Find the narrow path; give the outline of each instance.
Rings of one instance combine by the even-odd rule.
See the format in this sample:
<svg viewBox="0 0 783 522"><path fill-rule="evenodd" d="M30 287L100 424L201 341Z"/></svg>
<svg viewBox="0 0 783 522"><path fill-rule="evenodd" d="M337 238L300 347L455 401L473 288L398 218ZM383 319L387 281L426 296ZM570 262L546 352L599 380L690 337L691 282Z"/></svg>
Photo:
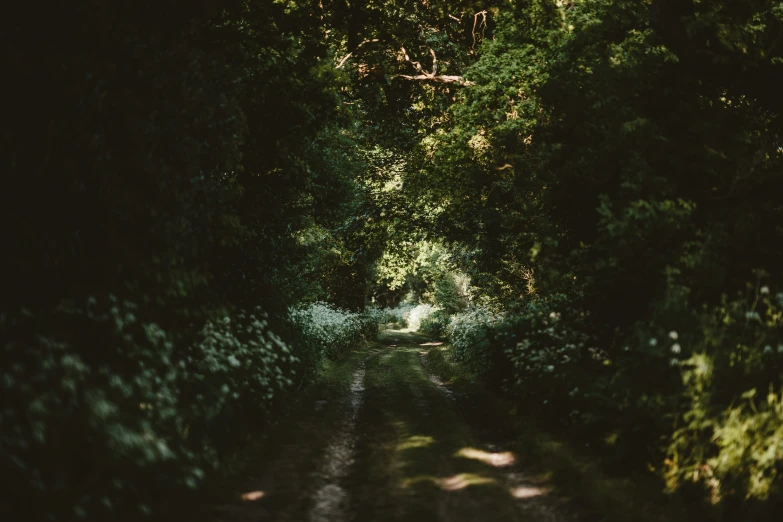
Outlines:
<svg viewBox="0 0 783 522"><path fill-rule="evenodd" d="M326 450L325 459L322 464L320 472L315 475L315 481L320 484L313 497L313 504L308 517L309 522L342 522L346 520L345 513L349 499L348 494L342 483L354 461L356 434L356 421L363 398L365 371L363 362L354 372L350 388L350 395L346 403L345 417L338 431L334 434L333 439Z"/></svg>
<svg viewBox="0 0 783 522"><path fill-rule="evenodd" d="M480 404L466 405L461 397L427 368L426 352L434 347L427 339L404 331L386 331L379 342L361 350L333 370L325 383L316 384L301 401L287 426L281 427L281 438L271 447L264 462L257 463L258 474L241 485L234 503L219 508L209 522L388 522L395 521L482 522L532 521L541 522L586 522L585 518L577 518L569 502L558 495L544 477L529 473L514 453L507 436L492 429L493 423L475 412L486 412Z"/></svg>
<svg viewBox="0 0 783 522"><path fill-rule="evenodd" d="M567 501L556 494L544 477L528 473L511 450L494 438L484 436L480 419L472 418L457 396L434 374L426 371L422 358L433 345L422 337L399 331L386 332L381 341L392 348L385 357L367 368L366 403L360 422L366 434L360 444L359 461L353 476L355 496L358 500L355 521L513 521L576 522Z"/></svg>

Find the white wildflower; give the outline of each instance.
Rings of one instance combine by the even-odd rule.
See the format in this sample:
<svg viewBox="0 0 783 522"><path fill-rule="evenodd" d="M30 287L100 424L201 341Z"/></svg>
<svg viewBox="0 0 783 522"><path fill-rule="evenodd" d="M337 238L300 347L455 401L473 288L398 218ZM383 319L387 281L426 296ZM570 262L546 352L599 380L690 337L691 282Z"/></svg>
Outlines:
<svg viewBox="0 0 783 522"><path fill-rule="evenodd" d="M679 344L677 343L676 343L671 346L670 351L674 354L680 354L681 352L681 348Z"/></svg>
<svg viewBox="0 0 783 522"><path fill-rule="evenodd" d="M654 337L649 340L649 344L652 348L653 347L657 346L658 342L656 338L655 339Z"/></svg>
<svg viewBox="0 0 783 522"><path fill-rule="evenodd" d="M673 340L677 340L678 338L678 332L673 330L669 332L669 337Z"/></svg>
<svg viewBox="0 0 783 522"><path fill-rule="evenodd" d="M670 366L678 366L679 364L679 360L676 358L671 358L670 361Z"/></svg>
<svg viewBox="0 0 783 522"><path fill-rule="evenodd" d="M771 345L766 345L764 348L763 353L765 354L769 354L773 352Z"/></svg>
<svg viewBox="0 0 783 522"><path fill-rule="evenodd" d="M760 288L760 293L764 295L768 295L770 292L770 291L769 287L765 285Z"/></svg>

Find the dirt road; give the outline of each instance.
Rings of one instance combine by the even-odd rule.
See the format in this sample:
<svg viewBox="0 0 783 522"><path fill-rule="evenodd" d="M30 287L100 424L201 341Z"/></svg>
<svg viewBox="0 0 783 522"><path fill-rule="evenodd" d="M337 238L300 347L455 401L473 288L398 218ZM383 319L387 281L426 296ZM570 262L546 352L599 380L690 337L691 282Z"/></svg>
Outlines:
<svg viewBox="0 0 783 522"><path fill-rule="evenodd" d="M544 476L530 473L515 453L501 421L488 405L458 395L429 370L429 350L439 350L437 343L406 331L390 330L383 333L380 341L360 350L332 369L330 375L307 394L271 446L263 460L250 466L250 476L237 485L235 500L211 509L207 518L213 522L288 521L292 522L489 521L584 522L571 502L555 492Z"/></svg>

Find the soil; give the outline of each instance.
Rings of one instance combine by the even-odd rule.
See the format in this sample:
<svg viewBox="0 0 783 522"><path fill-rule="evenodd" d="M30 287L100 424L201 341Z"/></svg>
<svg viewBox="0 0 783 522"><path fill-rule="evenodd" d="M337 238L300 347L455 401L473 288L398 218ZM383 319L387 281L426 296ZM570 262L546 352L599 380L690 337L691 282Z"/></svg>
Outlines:
<svg viewBox="0 0 783 522"><path fill-rule="evenodd" d="M304 522L483 521L585 522L593 517L580 515L578 506L557 491L544 472L531 470L515 453L513 435L505 427L500 411L457 392L428 367L428 350L441 350L438 342L404 330L386 330L378 342L359 350L331 372L327 384L316 385L301 401L290 420L271 441L262 462L254 463L252 475L239 482L232 499L207 511L209 522L300 521Z"/></svg>

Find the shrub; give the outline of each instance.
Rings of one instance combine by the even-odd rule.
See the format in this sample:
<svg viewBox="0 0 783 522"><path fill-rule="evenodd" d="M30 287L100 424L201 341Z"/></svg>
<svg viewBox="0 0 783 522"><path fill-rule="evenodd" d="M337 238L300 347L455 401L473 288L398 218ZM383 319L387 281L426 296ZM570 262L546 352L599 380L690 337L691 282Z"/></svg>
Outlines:
<svg viewBox="0 0 783 522"><path fill-rule="evenodd" d="M423 322L429 319L438 309L438 308L428 304L419 304L411 309L407 321L407 326L410 331L419 331Z"/></svg>
<svg viewBox="0 0 783 522"><path fill-rule="evenodd" d="M313 376L325 358L334 359L340 357L360 342L376 338L378 333L378 324L372 314L362 314L345 311L323 302L317 302L305 307L290 309L290 319L297 331L296 355L303 361L303 369L306 375Z"/></svg>
<svg viewBox="0 0 783 522"><path fill-rule="evenodd" d="M441 338L445 336L451 317L451 315L444 310L438 309L433 313L423 318L420 323L419 332L435 337Z"/></svg>
<svg viewBox="0 0 783 522"><path fill-rule="evenodd" d="M724 299L721 305L690 316L691 326L677 343L670 356L682 379L681 384L684 413L675 417L677 428L671 436L667 457L666 476L669 489L674 490L693 484L704 487L712 504L727 500L740 501L747 499L765 500L774 493L781 494L779 478L783 470L783 399L774 391L780 387L783 367L783 339L780 334L783 323L783 293L772 295L768 286L750 285L746 296L732 300ZM684 296L680 296L680 306L687 306Z"/></svg>
<svg viewBox="0 0 783 522"><path fill-rule="evenodd" d="M226 442L222 423L216 421L248 409L263 412L290 383L290 369L296 361L285 344L269 330L264 316L259 311L207 323L199 339L187 349L176 348L186 341L172 335L150 320L151 311L111 296L105 300L90 299L83 305L65 302L47 314L34 315L25 311L0 317L0 325L6 337L0 356L4 374L0 386L4 398L0 418L0 483L10 498L25 498L32 520L105 519L120 513L143 515L152 511L163 492L197 487L208 470L218 465L219 443Z"/></svg>
<svg viewBox="0 0 783 522"><path fill-rule="evenodd" d="M465 279L465 275L450 273L444 274L435 281L433 293L434 301L438 308L450 314L454 314L463 311L467 306L467 298L460 287L458 282L458 278Z"/></svg>
<svg viewBox="0 0 783 522"><path fill-rule="evenodd" d="M312 366L326 357L337 357L361 340L376 337L378 324L369 316L342 311L322 303L292 310L290 319L298 331L298 344L289 345L270 329L267 316L259 309L208 321L192 339L172 335L148 318L155 312L111 296L105 300L89 299L86 304L63 303L46 316L36 316L26 311L0 316L0 327L8 339L0 351L0 365L4 370L0 388L4 398L0 416L0 484L11 498L25 498L31 512L18 519L50 520L107 519L125 512L135 517L151 513L165 492L198 488L206 474L220 465L220 456L276 412L294 380L312 377ZM0 503L0 511L12 509Z"/></svg>
<svg viewBox="0 0 783 522"><path fill-rule="evenodd" d="M234 316L207 322L201 332L201 339L192 345L180 364L183 374L182 396L186 403L179 411L191 436L198 432L208 437L217 450L230 449L237 436L258 426L257 417L262 414L269 414L287 389L291 386L301 362L284 341L268 328L267 315L257 308L251 312L241 312ZM230 426L230 429L215 429L219 426Z"/></svg>
<svg viewBox="0 0 783 522"><path fill-rule="evenodd" d="M561 294L548 298L531 298L513 311L496 312L485 307L475 307L452 317L447 330L455 360L496 388L503 388L530 413L541 413L560 426L599 424L610 405L605 397L598 392L603 385L602 377L608 373L604 364L607 359L605 351L598 349L585 323L587 314L574 305L575 299Z"/></svg>
<svg viewBox="0 0 783 522"><path fill-rule="evenodd" d="M491 369L492 363L490 355L490 348L492 335L491 331L503 318L503 314L495 313L484 307L476 307L452 316L446 329L446 333L452 345L454 360L466 366L468 370L481 376L485 376Z"/></svg>
<svg viewBox="0 0 783 522"><path fill-rule="evenodd" d="M415 305L411 303L402 303L394 308L383 308L385 309L372 308L368 310L367 314L375 320L379 324L392 324L404 327L408 326L408 320L411 312L415 307Z"/></svg>
<svg viewBox="0 0 783 522"><path fill-rule="evenodd" d="M605 372L606 352L597 346L594 339L588 334L587 313L575 306L575 298L560 294L545 298L534 298L527 301L518 311L507 315L505 319L495 330L495 340L501 346L511 363L512 376L506 374L516 399L523 403L528 411L541 413L558 425L590 424L595 413L604 411L601 397L595 394L600 379Z"/></svg>

